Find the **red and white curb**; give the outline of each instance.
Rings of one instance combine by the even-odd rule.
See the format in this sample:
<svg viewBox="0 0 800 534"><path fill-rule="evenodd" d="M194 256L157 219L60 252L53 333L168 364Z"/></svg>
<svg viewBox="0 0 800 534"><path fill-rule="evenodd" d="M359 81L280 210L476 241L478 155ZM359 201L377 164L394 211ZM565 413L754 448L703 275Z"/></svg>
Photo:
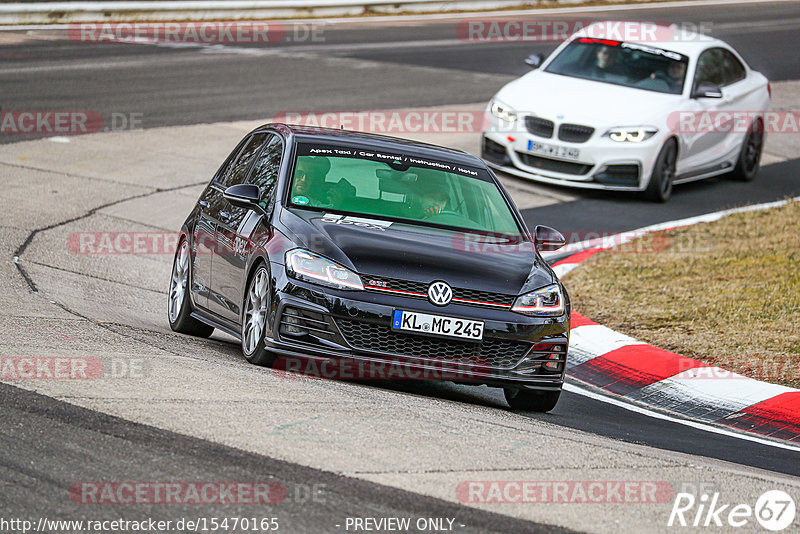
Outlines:
<svg viewBox="0 0 800 534"><path fill-rule="evenodd" d="M596 323L573 311L567 369L568 378L600 390L607 395L660 411L719 427L732 429L785 442L800 444L800 390L759 381L652 346ZM628 233L620 239L609 240L614 244L629 241L645 233L713 221L732 213L777 207L800 199L798 198L744 207L656 225ZM581 243L575 247L579 251L552 265L558 276L562 276L596 253L608 247L598 241Z"/></svg>

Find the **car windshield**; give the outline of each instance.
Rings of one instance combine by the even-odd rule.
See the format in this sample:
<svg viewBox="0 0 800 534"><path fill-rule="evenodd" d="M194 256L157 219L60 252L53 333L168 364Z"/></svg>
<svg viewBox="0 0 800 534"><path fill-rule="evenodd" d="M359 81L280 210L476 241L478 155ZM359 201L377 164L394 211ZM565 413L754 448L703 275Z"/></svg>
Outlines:
<svg viewBox="0 0 800 534"><path fill-rule="evenodd" d="M495 233L519 235L520 231L510 207L486 170L395 152L382 152L349 147L299 143L289 198L289 205L306 208L315 208L355 215L374 216L420 224Z"/></svg>
<svg viewBox="0 0 800 534"><path fill-rule="evenodd" d="M546 72L663 93L681 94L687 70L688 58L681 54L645 45L594 38L578 38L571 42L546 68Z"/></svg>

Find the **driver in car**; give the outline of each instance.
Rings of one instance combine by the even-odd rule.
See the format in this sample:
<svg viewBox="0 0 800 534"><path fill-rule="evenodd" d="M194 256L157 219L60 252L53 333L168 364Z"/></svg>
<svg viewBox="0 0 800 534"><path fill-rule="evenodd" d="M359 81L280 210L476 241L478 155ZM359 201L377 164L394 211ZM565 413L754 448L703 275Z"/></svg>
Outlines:
<svg viewBox="0 0 800 534"><path fill-rule="evenodd" d="M666 71L658 71L651 74L650 79L658 79L667 83L671 92L679 92L682 88L683 81L686 70L686 66L685 62L677 61L671 61Z"/></svg>
<svg viewBox="0 0 800 534"><path fill-rule="evenodd" d="M356 190L346 179L342 178L336 183L326 182L326 177L331 168L330 159L318 155L317 157L302 157L298 159L293 190L293 197L300 196L306 197L308 205L319 207L331 207L341 204L345 199L355 196Z"/></svg>
<svg viewBox="0 0 800 534"><path fill-rule="evenodd" d="M441 190L431 190L422 194L423 202L423 217L426 219L430 218L444 211L447 205L447 194Z"/></svg>
<svg viewBox="0 0 800 534"><path fill-rule="evenodd" d="M615 48L608 46L600 46L596 52L595 61L590 67L587 72L592 77L601 79L611 75L616 75L620 74L618 67L616 65L617 50Z"/></svg>
<svg viewBox="0 0 800 534"><path fill-rule="evenodd" d="M446 183L434 174L429 174L425 171L418 171L419 176L417 190L418 207L420 210L420 216L424 219L428 219L442 213L447 208L448 200L448 188Z"/></svg>

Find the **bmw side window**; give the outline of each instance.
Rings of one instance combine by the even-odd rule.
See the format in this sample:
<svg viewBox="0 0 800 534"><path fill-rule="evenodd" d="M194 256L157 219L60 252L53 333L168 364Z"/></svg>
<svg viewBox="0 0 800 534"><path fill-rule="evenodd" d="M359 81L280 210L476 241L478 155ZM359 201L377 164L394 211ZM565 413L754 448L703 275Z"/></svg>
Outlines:
<svg viewBox="0 0 800 534"><path fill-rule="evenodd" d="M745 68L739 60L729 50L722 50L722 65L725 77L725 85L730 85L742 80L746 77L746 72Z"/></svg>
<svg viewBox="0 0 800 534"><path fill-rule="evenodd" d="M721 87L725 85L725 78L722 66L722 58L721 54L722 50L718 48L714 48L705 51L699 56L693 86L693 90L697 89L700 83L706 82L714 84Z"/></svg>
<svg viewBox="0 0 800 534"><path fill-rule="evenodd" d="M274 197L274 193L283 153L283 143L278 135L270 134L270 138L254 164L248 182L258 186L260 193L260 204L266 209L271 210L272 201Z"/></svg>
<svg viewBox="0 0 800 534"><path fill-rule="evenodd" d="M255 156L258 152L268 134L264 133L260 133L252 136L240 153L220 183L220 185L224 188L243 183Z"/></svg>

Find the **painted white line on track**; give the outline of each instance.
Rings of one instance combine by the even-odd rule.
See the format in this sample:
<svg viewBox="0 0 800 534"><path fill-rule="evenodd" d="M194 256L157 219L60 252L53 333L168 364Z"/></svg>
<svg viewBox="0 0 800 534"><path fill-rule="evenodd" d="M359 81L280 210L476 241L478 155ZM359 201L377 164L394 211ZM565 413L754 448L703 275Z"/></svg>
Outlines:
<svg viewBox="0 0 800 534"><path fill-rule="evenodd" d="M637 413L653 418L671 422L694 428L699 430L753 442L768 446L796 452L800 452L800 446L795 446L757 437L752 435L739 433L708 424L681 418L671 416L653 411L631 403L613 398L584 389L579 386L569 383L565 383L562 388L568 392L584 396L597 401L604 402Z"/></svg>

